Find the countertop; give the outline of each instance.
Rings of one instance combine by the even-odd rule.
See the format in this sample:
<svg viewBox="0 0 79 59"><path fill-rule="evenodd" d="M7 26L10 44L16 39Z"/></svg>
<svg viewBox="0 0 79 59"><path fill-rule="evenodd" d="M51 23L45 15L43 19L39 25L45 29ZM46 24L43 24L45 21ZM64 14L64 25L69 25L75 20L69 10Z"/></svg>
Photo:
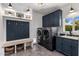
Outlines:
<svg viewBox="0 0 79 59"><path fill-rule="evenodd" d="M75 40L79 40L79 37L71 36L57 36L60 37L67 38Z"/></svg>

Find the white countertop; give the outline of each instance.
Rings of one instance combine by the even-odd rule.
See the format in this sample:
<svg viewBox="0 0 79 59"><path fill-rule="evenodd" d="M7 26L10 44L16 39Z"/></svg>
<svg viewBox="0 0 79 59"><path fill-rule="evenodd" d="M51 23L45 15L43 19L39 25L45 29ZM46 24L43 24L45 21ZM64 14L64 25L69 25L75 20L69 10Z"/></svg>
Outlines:
<svg viewBox="0 0 79 59"><path fill-rule="evenodd" d="M79 40L79 37L69 36L60 36L60 37L72 39L77 40Z"/></svg>

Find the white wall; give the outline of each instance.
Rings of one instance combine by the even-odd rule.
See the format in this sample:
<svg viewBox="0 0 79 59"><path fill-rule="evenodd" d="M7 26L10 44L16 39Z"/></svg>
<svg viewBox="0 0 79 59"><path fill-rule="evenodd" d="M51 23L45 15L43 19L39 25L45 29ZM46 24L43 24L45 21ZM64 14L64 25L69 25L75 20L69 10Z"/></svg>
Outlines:
<svg viewBox="0 0 79 59"><path fill-rule="evenodd" d="M2 16L3 12L1 12L2 10L1 5L0 3L0 56L3 55L4 55L4 49L1 47L4 42L4 36L3 27L3 23Z"/></svg>
<svg viewBox="0 0 79 59"><path fill-rule="evenodd" d="M0 45L4 39L3 36L3 23L2 16L3 12L1 7L1 3L0 6ZM1 13L1 11L2 11L2 12Z"/></svg>
<svg viewBox="0 0 79 59"><path fill-rule="evenodd" d="M37 28L42 27L42 14L38 13L34 11L33 12L33 19L34 20L30 21L30 38L33 38L34 40L34 42L36 42L37 34Z"/></svg>

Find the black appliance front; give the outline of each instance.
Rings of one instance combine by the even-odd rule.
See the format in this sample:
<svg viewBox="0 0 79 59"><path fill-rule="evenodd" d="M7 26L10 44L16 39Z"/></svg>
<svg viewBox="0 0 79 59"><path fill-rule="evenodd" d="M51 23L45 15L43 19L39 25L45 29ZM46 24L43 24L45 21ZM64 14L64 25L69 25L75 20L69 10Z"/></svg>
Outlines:
<svg viewBox="0 0 79 59"><path fill-rule="evenodd" d="M44 47L52 51L55 49L55 43L54 45L55 40L52 35L52 28L48 27L47 28L43 28L43 37L44 43Z"/></svg>
<svg viewBox="0 0 79 59"><path fill-rule="evenodd" d="M37 43L41 45L43 45L43 39L42 28L38 28L37 31Z"/></svg>
<svg viewBox="0 0 79 59"><path fill-rule="evenodd" d="M39 39L38 40L39 35L38 34L40 34L40 32L37 34L37 42L40 40L40 43L37 44L39 44L48 49L49 50L53 51L54 49L55 51L55 40L56 40L54 36L52 36L52 28L48 27L43 28L41 30L41 35ZM37 32L38 32L38 31L37 30Z"/></svg>
<svg viewBox="0 0 79 59"><path fill-rule="evenodd" d="M29 22L17 21L11 20L7 20L6 23L6 33L7 41L17 40L27 38L29 38Z"/></svg>

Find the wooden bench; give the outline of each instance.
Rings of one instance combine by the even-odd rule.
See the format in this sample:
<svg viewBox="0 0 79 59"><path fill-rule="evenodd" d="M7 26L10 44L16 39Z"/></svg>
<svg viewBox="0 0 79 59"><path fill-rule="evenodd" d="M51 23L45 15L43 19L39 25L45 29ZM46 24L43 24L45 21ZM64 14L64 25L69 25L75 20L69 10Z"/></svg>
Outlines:
<svg viewBox="0 0 79 59"><path fill-rule="evenodd" d="M22 44L24 45L24 50L26 51L26 48L28 45L30 46L33 47L33 40L32 39L21 39L21 40L8 41L3 44L2 48L4 48L4 50L5 50L5 47L7 50L10 50L13 49L15 53L17 53L17 45ZM12 48L9 49L8 47L10 47L10 46L14 46L14 49ZM5 51L4 51L5 52Z"/></svg>

